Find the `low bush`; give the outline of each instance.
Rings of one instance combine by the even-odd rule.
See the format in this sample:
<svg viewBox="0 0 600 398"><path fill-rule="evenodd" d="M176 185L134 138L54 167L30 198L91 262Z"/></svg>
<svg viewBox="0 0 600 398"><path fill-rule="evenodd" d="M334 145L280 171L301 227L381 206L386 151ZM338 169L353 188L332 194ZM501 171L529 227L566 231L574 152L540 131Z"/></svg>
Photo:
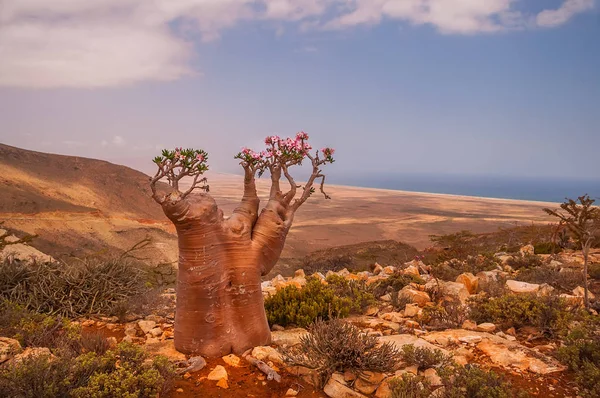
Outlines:
<svg viewBox="0 0 600 398"><path fill-rule="evenodd" d="M587 322L571 331L566 338L563 346L558 350L557 357L574 372L578 384L583 390L580 395L588 398L600 396L600 338L597 321L593 322Z"/></svg>
<svg viewBox="0 0 600 398"><path fill-rule="evenodd" d="M497 259L490 255L475 255L473 256L469 256L462 260L456 259L452 259L432 266L432 275L439 279L447 281L454 281L461 273L469 273L476 274L482 271L490 271L498 268L498 264Z"/></svg>
<svg viewBox="0 0 600 398"><path fill-rule="evenodd" d="M506 327L536 326L543 332L550 335L555 335L565 331L569 323L573 317L573 313L567 309L565 302L556 296L537 297L532 295L518 295L508 294L503 296L490 298L476 298L471 301L471 309L470 318L478 323L491 322Z"/></svg>
<svg viewBox="0 0 600 398"><path fill-rule="evenodd" d="M334 317L345 317L354 312L359 312L374 302L374 296L366 290L366 286L362 283L347 280L338 276L330 276L327 280L327 285L323 284L318 278L311 277L307 278L307 283L301 290L294 286L287 286L265 300L265 308L270 325L277 324L282 326L293 325L304 327L309 325L319 319L325 320Z"/></svg>
<svg viewBox="0 0 600 398"><path fill-rule="evenodd" d="M36 312L73 317L92 314L108 314L116 303L123 301L133 296L145 294L149 287L145 283L144 272L136 262L127 257L119 257L108 260L88 259L68 264L55 262L31 262L3 260L0 264L0 298L12 301Z"/></svg>
<svg viewBox="0 0 600 398"><path fill-rule="evenodd" d="M469 307L455 300L442 300L441 302L433 306L427 306L423 308L423 323L432 328L437 329L460 328L464 322L468 319Z"/></svg>
<svg viewBox="0 0 600 398"><path fill-rule="evenodd" d="M396 293L406 286L412 283L420 284L424 284L425 282L421 277L411 274L404 274L400 272L396 272L387 278L380 281L374 284L371 290L376 297L379 297L388 293Z"/></svg>
<svg viewBox="0 0 600 398"><path fill-rule="evenodd" d="M430 385L424 377L410 374L404 374L400 377L393 378L389 383L390 391L390 398L427 398L431 396L432 390Z"/></svg>
<svg viewBox="0 0 600 398"><path fill-rule="evenodd" d="M529 254L523 256L519 255L512 257L507 261L507 264L516 270L525 269L529 269L542 266L543 264L541 258L534 254L534 255Z"/></svg>
<svg viewBox="0 0 600 398"><path fill-rule="evenodd" d="M416 365L419 370L425 370L431 368L445 368L453 363L452 357L444 354L441 350L435 348L435 350L423 347L416 347L412 344L407 344L402 347L401 356L405 363L410 366Z"/></svg>
<svg viewBox="0 0 600 398"><path fill-rule="evenodd" d="M537 254L554 254L562 252L564 250L559 246L557 245L552 242L542 242L534 244L534 253Z"/></svg>
<svg viewBox="0 0 600 398"><path fill-rule="evenodd" d="M600 280L600 264L590 264L588 268L588 272L590 277L597 280Z"/></svg>
<svg viewBox="0 0 600 398"><path fill-rule="evenodd" d="M128 343L123 343L101 355L92 352L76 356L67 355L54 357L42 356L31 356L18 365L0 369L0 396L19 398L73 397L82 398L126 397L133 398L155 397L159 394L165 394L173 384L174 370L166 358L158 357L151 361L146 361L148 358L141 348Z"/></svg>
<svg viewBox="0 0 600 398"><path fill-rule="evenodd" d="M337 371L343 372L349 370L359 373L365 371L388 372L393 371L398 363L399 351L390 343L385 343L379 346L377 337L365 334L358 328L339 319L333 319L329 321L317 321L309 329L309 333L300 339L300 345L288 348L283 351L284 358L287 363L294 366L303 366L316 371L320 376L321 385L325 383L331 374Z"/></svg>
<svg viewBox="0 0 600 398"><path fill-rule="evenodd" d="M444 398L504 398L527 397L527 393L515 391L510 383L493 371L489 370L484 370L475 365L468 365L455 369L445 369L440 372L445 388Z"/></svg>
<svg viewBox="0 0 600 398"><path fill-rule="evenodd" d="M576 270L563 270L562 273L559 269L552 267L542 266L528 269L524 269L520 271L516 279L525 282L539 284L548 284L556 288L570 293L575 287L583 285L584 280L582 271Z"/></svg>

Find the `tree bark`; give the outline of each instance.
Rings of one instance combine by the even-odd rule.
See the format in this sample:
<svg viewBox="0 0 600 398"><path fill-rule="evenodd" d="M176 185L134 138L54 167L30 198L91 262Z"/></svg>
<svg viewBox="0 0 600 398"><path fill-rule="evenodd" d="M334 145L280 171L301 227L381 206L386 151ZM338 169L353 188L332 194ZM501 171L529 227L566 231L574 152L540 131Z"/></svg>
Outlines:
<svg viewBox="0 0 600 398"><path fill-rule="evenodd" d="M162 205L165 213L175 225L178 234L179 254L179 266L175 323L175 348L184 353L214 358L232 353L241 354L251 347L270 344L271 335L265 312L261 287L261 274L267 273L278 259L289 228L285 228L279 218L272 213L267 204L265 217L257 217L258 200L252 180L246 180L244 197L240 206L227 221L213 200L208 194L193 194L181 199L176 196L166 199ZM258 228L256 241L251 240L255 223Z"/></svg>

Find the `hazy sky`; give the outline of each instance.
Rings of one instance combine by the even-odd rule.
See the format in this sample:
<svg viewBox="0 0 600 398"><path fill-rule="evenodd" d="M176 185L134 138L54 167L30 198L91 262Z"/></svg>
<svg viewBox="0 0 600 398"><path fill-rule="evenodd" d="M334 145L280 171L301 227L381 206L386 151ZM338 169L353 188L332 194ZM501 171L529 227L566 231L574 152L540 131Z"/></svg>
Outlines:
<svg viewBox="0 0 600 398"><path fill-rule="evenodd" d="M198 146L210 152L212 169L228 172L238 170L233 156L242 145L259 146L266 134L291 135L302 129L312 135L315 146L331 145L338 150L331 173L374 172L475 174L480 175L600 178L600 10L593 0L51 0L0 0L0 142L35 150L100 158L143 168L161 147Z"/></svg>

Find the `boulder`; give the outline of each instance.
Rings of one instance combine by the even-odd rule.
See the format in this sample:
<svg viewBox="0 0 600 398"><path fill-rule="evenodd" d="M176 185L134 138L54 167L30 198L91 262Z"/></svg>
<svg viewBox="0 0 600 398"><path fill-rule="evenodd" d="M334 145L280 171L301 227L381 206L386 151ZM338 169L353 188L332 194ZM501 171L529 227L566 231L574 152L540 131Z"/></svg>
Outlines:
<svg viewBox="0 0 600 398"><path fill-rule="evenodd" d="M422 374L429 383L431 386L435 387L443 385L442 381L436 370L432 368L429 368L422 372Z"/></svg>
<svg viewBox="0 0 600 398"><path fill-rule="evenodd" d="M579 286L572 290L574 296L580 297L584 297L585 291L585 290L583 287ZM588 298L590 299L594 299L595 297L595 296L592 292L588 290Z"/></svg>
<svg viewBox="0 0 600 398"><path fill-rule="evenodd" d="M332 377L328 381L323 390L325 394L329 397L334 398L366 398L364 394L359 393L344 385Z"/></svg>
<svg viewBox="0 0 600 398"><path fill-rule="evenodd" d="M7 363L9 367L12 366L16 366L20 365L24 361L36 357L40 356L42 357L46 357L50 360L54 359L55 357L47 347L26 347L25 350L11 358Z"/></svg>
<svg viewBox="0 0 600 398"><path fill-rule="evenodd" d="M17 243L13 244L7 245L0 250L0 261L3 261L8 258L14 259L25 262L30 261L37 260L43 262L53 262L56 260L54 258L28 245L21 243ZM5 241L9 241L9 238L5 238Z"/></svg>
<svg viewBox="0 0 600 398"><path fill-rule="evenodd" d="M531 244L529 244L522 247L521 247L519 251L522 256L533 255L535 254L535 250L533 245Z"/></svg>
<svg viewBox="0 0 600 398"><path fill-rule="evenodd" d="M156 327L156 322L151 320L139 320L138 323L139 328L146 334Z"/></svg>
<svg viewBox="0 0 600 398"><path fill-rule="evenodd" d="M540 288L540 284L534 284L513 280L507 280L506 283L507 288L513 293L518 294L533 294L537 293Z"/></svg>
<svg viewBox="0 0 600 398"><path fill-rule="evenodd" d="M412 303L418 304L421 308L422 307L432 300L427 292L417 290L413 288L409 285L410 286L406 286L398 292L398 299L404 299L408 300Z"/></svg>
<svg viewBox="0 0 600 398"><path fill-rule="evenodd" d="M413 265L409 265L409 266L402 270L401 273L407 275L411 275L415 276L420 277L420 274L419 269L417 266Z"/></svg>
<svg viewBox="0 0 600 398"><path fill-rule="evenodd" d="M221 380L223 379L228 380L228 375L226 370L222 365L218 365L208 374L207 378L208 380L217 381Z"/></svg>
<svg viewBox="0 0 600 398"><path fill-rule="evenodd" d="M443 294L459 301L464 304L470 295L469 291L467 289L464 284L456 282L444 282L441 286L441 290Z"/></svg>
<svg viewBox="0 0 600 398"><path fill-rule="evenodd" d="M360 392L368 395L373 393L378 387L381 382L384 378L384 374L376 372L365 371L361 375L354 383L354 388Z"/></svg>
<svg viewBox="0 0 600 398"><path fill-rule="evenodd" d="M465 320L462 325L462 329L474 331L475 330L477 330L477 324L474 322L470 320Z"/></svg>
<svg viewBox="0 0 600 398"><path fill-rule="evenodd" d="M458 283L462 283L470 294L474 294L478 291L479 280L476 276L471 273L463 273L456 278L456 282Z"/></svg>
<svg viewBox="0 0 600 398"><path fill-rule="evenodd" d="M403 314L398 312L388 312L390 313L385 313L380 316L381 319L392 322L398 323L402 323L404 320Z"/></svg>
<svg viewBox="0 0 600 398"><path fill-rule="evenodd" d="M272 343L278 346L293 346L300 343L300 338L308 333L307 329L299 328L294 328L281 331L275 331L271 333Z"/></svg>
<svg viewBox="0 0 600 398"><path fill-rule="evenodd" d="M251 356L255 358L264 362L271 361L275 363L282 364L284 363L283 359L280 353L275 349L269 346L256 346L252 351Z"/></svg>
<svg viewBox="0 0 600 398"><path fill-rule="evenodd" d="M373 272L371 272L375 275L377 275L383 272L383 268L380 264L376 263L375 264L373 267Z"/></svg>
<svg viewBox="0 0 600 398"><path fill-rule="evenodd" d="M16 355L22 352L22 348L20 344L17 340L5 337L0 337L0 364L1 364L8 360L12 358Z"/></svg>
<svg viewBox="0 0 600 398"><path fill-rule="evenodd" d="M389 382L394 378L385 378L387 379L383 380L377 389L374 395L375 398L392 398L392 391L390 387Z"/></svg>
<svg viewBox="0 0 600 398"><path fill-rule="evenodd" d="M477 331L484 332L492 333L493 332L496 330L496 325L492 323L483 323L476 326L477 330Z"/></svg>

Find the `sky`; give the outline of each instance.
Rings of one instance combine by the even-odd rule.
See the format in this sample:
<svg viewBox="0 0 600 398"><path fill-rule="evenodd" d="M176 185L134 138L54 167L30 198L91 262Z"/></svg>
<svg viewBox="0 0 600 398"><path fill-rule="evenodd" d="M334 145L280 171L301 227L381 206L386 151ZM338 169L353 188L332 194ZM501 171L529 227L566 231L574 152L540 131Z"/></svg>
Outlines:
<svg viewBox="0 0 600 398"><path fill-rule="evenodd" d="M148 171L153 167L150 161L164 147L196 147L208 151L212 170L224 172L240 171L233 157L243 145L260 149L266 135L288 136L304 129L315 147L330 146L336 148L336 161L327 172L335 177L384 173L585 179L600 179L600 6L593 0L84 0L1 0L0 5L0 143L40 151L104 159Z"/></svg>

